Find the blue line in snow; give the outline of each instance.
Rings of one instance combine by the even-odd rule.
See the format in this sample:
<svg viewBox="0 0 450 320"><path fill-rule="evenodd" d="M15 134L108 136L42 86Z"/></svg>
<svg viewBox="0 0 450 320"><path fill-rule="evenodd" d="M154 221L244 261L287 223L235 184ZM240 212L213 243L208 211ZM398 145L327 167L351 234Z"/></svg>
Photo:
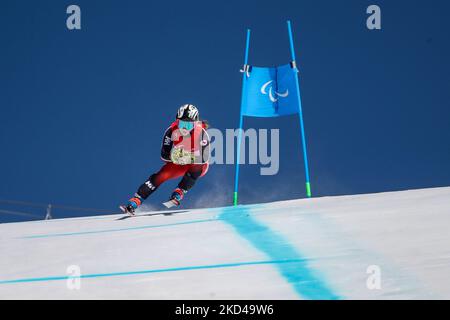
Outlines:
<svg viewBox="0 0 450 320"><path fill-rule="evenodd" d="M201 219L181 222L175 223L156 225L149 225L133 227L122 228L108 229L103 230L83 231L78 232L60 233L48 234L34 235L21 237L21 239L29 239L44 238L57 237L74 236L79 235L96 234L114 232L145 229L158 228L175 226L180 225L184 225L191 224L208 222L217 221L217 218L212 218L210 219Z"/></svg>
<svg viewBox="0 0 450 320"><path fill-rule="evenodd" d="M238 234L249 242L257 249L266 254L270 259L278 261L287 260L297 262L288 264L276 264L278 271L294 288L297 293L303 297L309 299L331 300L340 299L313 270L308 266L308 262L289 242L266 226L262 224L250 215L250 211L245 207L224 208L219 218L234 227Z"/></svg>
<svg viewBox="0 0 450 320"><path fill-rule="evenodd" d="M75 278L85 279L83 278L93 278L108 277L123 276L144 274L159 273L169 272L186 271L206 269L211 269L224 268L245 266L258 265L265 265L274 264L278 265L283 264L299 263L301 261L295 260L267 260L265 261L258 261L244 262L208 265L193 266L170 268L156 269L133 271L106 273L91 274L81 275ZM5 284L25 283L36 282L41 282L63 280L72 279L76 277L70 276L54 276L52 277L48 277L26 278L0 281L0 285Z"/></svg>

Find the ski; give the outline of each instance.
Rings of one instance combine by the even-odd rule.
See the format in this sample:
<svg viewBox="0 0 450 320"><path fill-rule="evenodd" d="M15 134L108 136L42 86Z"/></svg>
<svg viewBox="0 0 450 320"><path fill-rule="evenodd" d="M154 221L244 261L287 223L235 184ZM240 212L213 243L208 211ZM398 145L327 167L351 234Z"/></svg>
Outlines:
<svg viewBox="0 0 450 320"><path fill-rule="evenodd" d="M135 213L134 212L130 212L126 207L125 205L120 205L119 207L121 211L125 214L129 215L130 216L135 216Z"/></svg>
<svg viewBox="0 0 450 320"><path fill-rule="evenodd" d="M179 205L179 201L178 203L176 200L172 199L168 201L163 203L163 205L167 208L171 208L175 207Z"/></svg>

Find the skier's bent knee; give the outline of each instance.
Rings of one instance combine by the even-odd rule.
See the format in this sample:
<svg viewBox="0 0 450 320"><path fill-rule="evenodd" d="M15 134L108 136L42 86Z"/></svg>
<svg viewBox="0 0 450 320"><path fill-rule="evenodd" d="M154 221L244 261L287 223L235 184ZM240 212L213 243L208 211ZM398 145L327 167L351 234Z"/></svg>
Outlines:
<svg viewBox="0 0 450 320"><path fill-rule="evenodd" d="M179 188L185 190L186 192L190 190L195 184L198 178L200 177L201 173L200 171L200 173L194 172L196 173L187 172L184 176L183 178L178 185Z"/></svg>

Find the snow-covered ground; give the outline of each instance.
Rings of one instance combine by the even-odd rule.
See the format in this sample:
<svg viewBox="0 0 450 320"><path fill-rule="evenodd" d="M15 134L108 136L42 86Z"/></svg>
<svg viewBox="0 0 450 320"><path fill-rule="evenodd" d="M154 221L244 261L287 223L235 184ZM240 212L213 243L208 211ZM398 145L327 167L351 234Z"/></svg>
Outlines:
<svg viewBox="0 0 450 320"><path fill-rule="evenodd" d="M306 199L236 207L179 211L170 215L151 215L142 211L138 217L120 220L120 215L6 224L0 224L0 299L26 298L51 299L131 298L144 299L425 299L450 299L450 187L419 190L363 195ZM70 277L77 268L82 272L79 280Z"/></svg>

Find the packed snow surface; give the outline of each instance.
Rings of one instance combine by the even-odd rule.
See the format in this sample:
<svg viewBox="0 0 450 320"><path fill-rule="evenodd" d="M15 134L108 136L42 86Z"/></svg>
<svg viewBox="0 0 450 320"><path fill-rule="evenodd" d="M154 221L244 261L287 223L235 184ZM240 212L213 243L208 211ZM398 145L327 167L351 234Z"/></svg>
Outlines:
<svg viewBox="0 0 450 320"><path fill-rule="evenodd" d="M374 194L304 199L234 207L156 212L139 212L137 217L126 218L122 215L97 216L69 219L0 224L0 299L354 299L450 299L450 187Z"/></svg>

